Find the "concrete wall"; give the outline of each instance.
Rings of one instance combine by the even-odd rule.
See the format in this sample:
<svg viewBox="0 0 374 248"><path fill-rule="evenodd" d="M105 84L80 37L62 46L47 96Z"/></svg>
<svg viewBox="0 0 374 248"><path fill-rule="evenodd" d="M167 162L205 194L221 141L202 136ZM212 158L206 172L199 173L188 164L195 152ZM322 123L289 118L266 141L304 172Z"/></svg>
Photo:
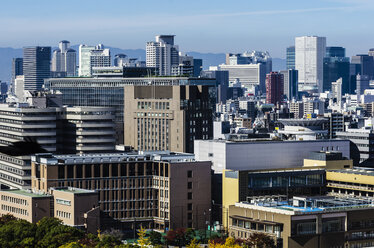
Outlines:
<svg viewBox="0 0 374 248"><path fill-rule="evenodd" d="M343 157L350 157L349 140L332 140L310 141L271 141L237 142L215 141L211 141L195 140L195 150L196 160L205 161L212 161L215 173L222 173L224 169L233 170L253 170L291 168L298 168L303 166L303 160L309 157L310 152L314 151L329 150L338 151L342 152Z"/></svg>

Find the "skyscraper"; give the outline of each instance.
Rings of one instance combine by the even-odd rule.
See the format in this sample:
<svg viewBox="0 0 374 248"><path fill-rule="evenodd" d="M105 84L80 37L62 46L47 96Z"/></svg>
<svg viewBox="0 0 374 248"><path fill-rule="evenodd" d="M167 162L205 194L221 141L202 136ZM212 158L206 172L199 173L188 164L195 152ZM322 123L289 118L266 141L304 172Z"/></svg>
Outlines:
<svg viewBox="0 0 374 248"><path fill-rule="evenodd" d="M298 71L293 69L287 69L289 70L281 71L280 72L282 75L283 73L284 81L284 94L287 98L288 100L297 99L298 99Z"/></svg>
<svg viewBox="0 0 374 248"><path fill-rule="evenodd" d="M282 103L283 99L284 87L284 79L283 74L276 72L272 72L266 75L266 103L274 104L274 105Z"/></svg>
<svg viewBox="0 0 374 248"><path fill-rule="evenodd" d="M146 67L155 67L159 75L171 75L171 71L173 66L179 66L179 57L178 50L179 50L178 46L174 45L174 35L156 35L156 41L146 42Z"/></svg>
<svg viewBox="0 0 374 248"><path fill-rule="evenodd" d="M63 76L71 77L76 75L76 51L73 49L69 48L70 46L70 42L65 40L59 42L59 48L54 50L52 55L52 59L51 72L54 74L60 74L60 76L65 77Z"/></svg>
<svg viewBox="0 0 374 248"><path fill-rule="evenodd" d="M326 47L326 55L324 59L323 66L323 91L331 91L332 82L334 82L340 78L342 79L342 94L350 93L354 93L353 87L350 87L349 81L350 65L349 58L345 56L345 48L341 47Z"/></svg>
<svg viewBox="0 0 374 248"><path fill-rule="evenodd" d="M51 49L51 47L41 47L38 46L34 47L25 47L23 50L23 62L24 84L24 90L29 90L33 91L42 89L44 83L44 79L49 78L50 76Z"/></svg>
<svg viewBox="0 0 374 248"><path fill-rule="evenodd" d="M13 58L12 61L12 84L14 84L14 82L17 76L22 75L23 75L23 58Z"/></svg>
<svg viewBox="0 0 374 248"><path fill-rule="evenodd" d="M286 62L287 70L291 69L295 69L295 46L289 46L291 47L287 47L286 52Z"/></svg>
<svg viewBox="0 0 374 248"><path fill-rule="evenodd" d="M358 74L363 75L367 75L369 78L369 80L374 79L374 57L364 54L358 54L360 55L352 56L351 63L351 64L355 66L358 71Z"/></svg>
<svg viewBox="0 0 374 248"><path fill-rule="evenodd" d="M80 45L79 48L79 76L88 77L92 75L92 68L95 67L109 67L111 64L111 60L110 51L109 49L105 49L103 45L99 44L98 46L94 46Z"/></svg>
<svg viewBox="0 0 374 248"><path fill-rule="evenodd" d="M298 70L299 76L299 90L303 91L307 91L322 92L323 86L323 59L325 55L326 51L326 37L308 36L303 36L301 37L295 37L295 69Z"/></svg>

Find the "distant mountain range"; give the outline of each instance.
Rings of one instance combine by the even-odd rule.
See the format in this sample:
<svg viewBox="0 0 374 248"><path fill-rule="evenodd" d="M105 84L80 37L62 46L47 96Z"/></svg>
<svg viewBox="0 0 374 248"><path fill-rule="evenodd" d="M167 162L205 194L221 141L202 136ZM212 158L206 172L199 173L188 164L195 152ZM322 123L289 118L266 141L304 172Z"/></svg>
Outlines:
<svg viewBox="0 0 374 248"><path fill-rule="evenodd" d="M21 57L23 56L22 48L11 48L8 47L4 48L0 48L0 80L2 81L9 82L11 78L11 70L12 58ZM203 59L203 68L208 70L209 66L215 66L220 64L225 63L225 53L211 53L189 52L185 53L194 57L194 58ZM119 49L121 48L106 47L111 49L112 58L116 54L122 53L126 55L131 58L137 58L140 60L146 60L146 53L144 49ZM273 71L285 70L286 66L286 60L279 58L273 58ZM78 51L78 45L73 45L72 48Z"/></svg>

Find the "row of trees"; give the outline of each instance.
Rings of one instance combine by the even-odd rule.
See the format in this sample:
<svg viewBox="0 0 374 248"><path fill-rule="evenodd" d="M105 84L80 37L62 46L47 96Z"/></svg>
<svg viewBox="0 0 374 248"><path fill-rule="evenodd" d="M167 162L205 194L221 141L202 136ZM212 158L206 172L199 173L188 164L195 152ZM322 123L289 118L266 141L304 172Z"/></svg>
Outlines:
<svg viewBox="0 0 374 248"><path fill-rule="evenodd" d="M245 240L230 238L224 238L217 236L212 236L209 240L201 233L197 232L192 229L185 229L169 230L165 237L161 233L153 231L148 233L142 228L138 233L138 240L133 244L122 244L122 233L116 230L100 233L98 235L88 234L76 228L64 225L59 219L46 217L35 224L30 223L24 220L18 220L11 215L5 215L0 218L0 247L35 248L33 247L44 248L113 248L122 248L157 247L161 247L171 245L180 247L185 246L192 248L199 247L199 244L205 244L209 243L209 247L216 248L235 247L246 247L250 248L254 247L261 248L275 247L273 239L266 235L262 234L253 234L250 238Z"/></svg>

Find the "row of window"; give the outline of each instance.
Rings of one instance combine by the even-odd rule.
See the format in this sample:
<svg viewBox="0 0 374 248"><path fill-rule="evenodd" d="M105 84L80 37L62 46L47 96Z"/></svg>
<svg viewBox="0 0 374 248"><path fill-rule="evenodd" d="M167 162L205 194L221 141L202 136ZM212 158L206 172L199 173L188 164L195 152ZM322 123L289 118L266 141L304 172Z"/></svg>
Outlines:
<svg viewBox="0 0 374 248"><path fill-rule="evenodd" d="M1 195L1 201L3 201L4 203L4 201L13 203L21 205L23 205L27 206L28 204L27 200L22 199L9 196L3 195Z"/></svg>
<svg viewBox="0 0 374 248"><path fill-rule="evenodd" d="M28 216L29 214L27 210L20 208L10 206L2 204L1 207L2 210L5 211L16 214L25 215L23 216Z"/></svg>
<svg viewBox="0 0 374 248"><path fill-rule="evenodd" d="M67 219L71 219L71 213L66 212L64 211L56 210L56 216L59 217Z"/></svg>

